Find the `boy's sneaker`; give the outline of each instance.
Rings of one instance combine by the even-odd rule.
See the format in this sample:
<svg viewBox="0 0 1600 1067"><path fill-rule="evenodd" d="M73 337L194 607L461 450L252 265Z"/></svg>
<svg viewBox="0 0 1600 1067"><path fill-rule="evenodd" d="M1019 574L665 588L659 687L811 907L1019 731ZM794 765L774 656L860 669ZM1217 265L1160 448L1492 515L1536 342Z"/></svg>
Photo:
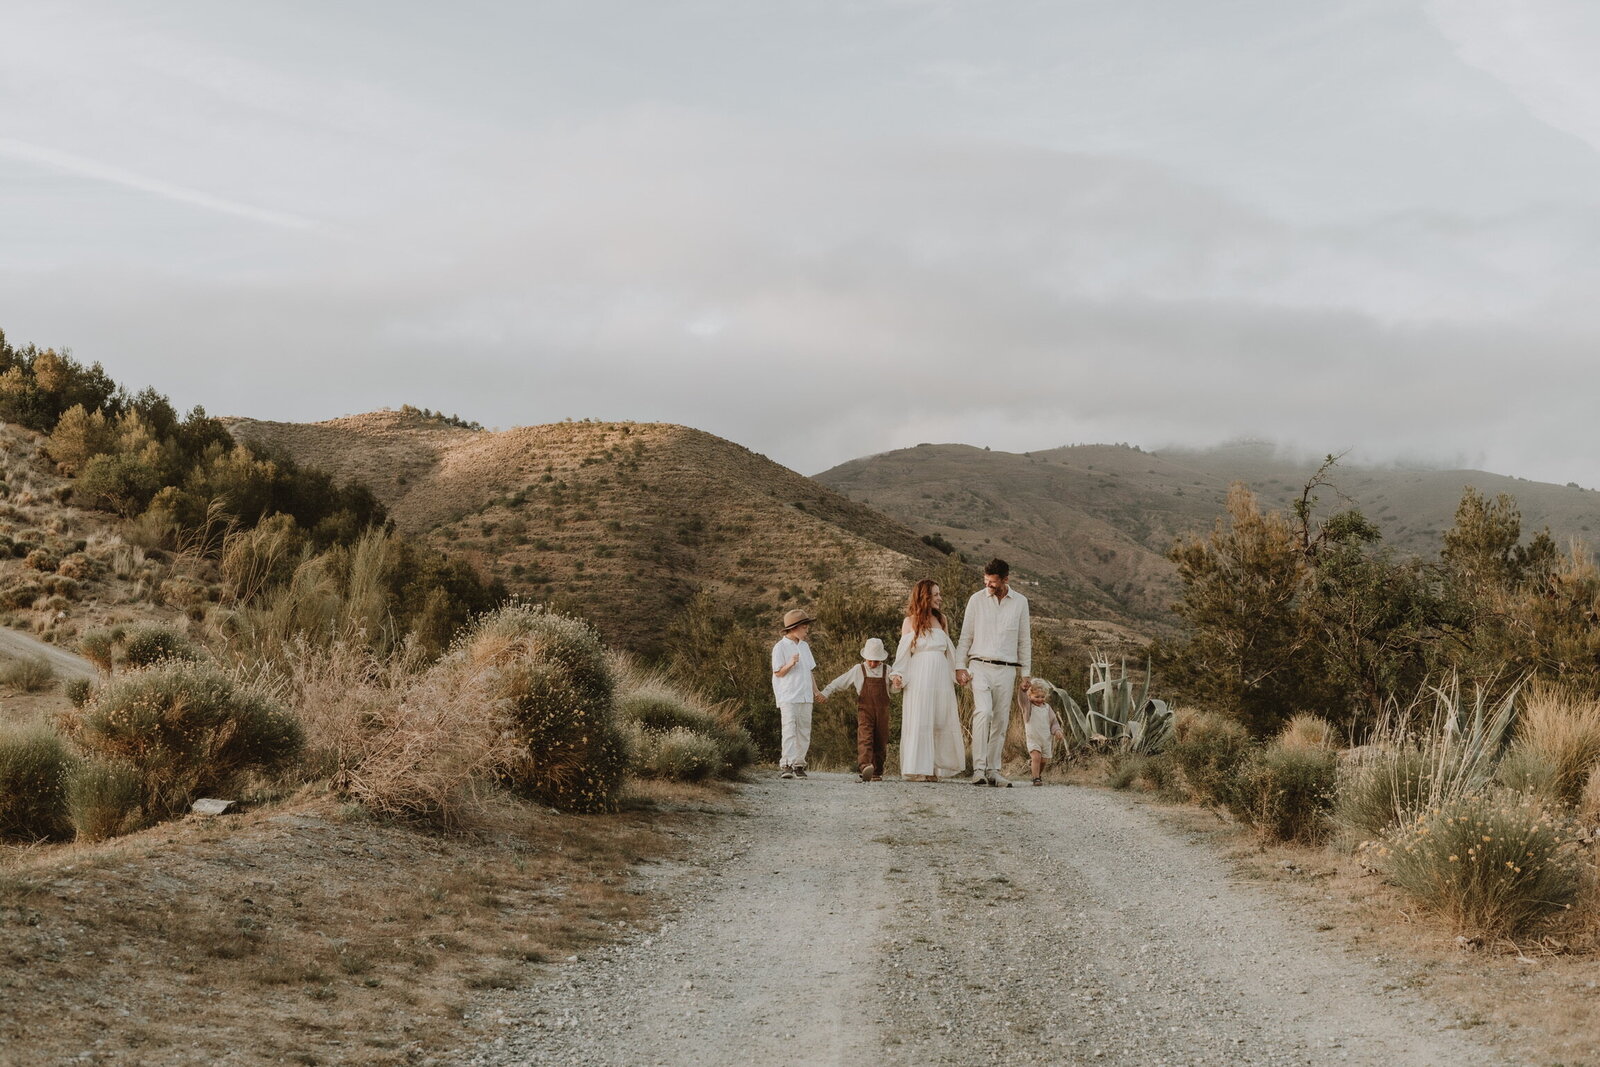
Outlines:
<svg viewBox="0 0 1600 1067"><path fill-rule="evenodd" d="M796 776L794 770L786 765L781 767L780 779L792 779Z"/></svg>
<svg viewBox="0 0 1600 1067"><path fill-rule="evenodd" d="M797 765L792 768L793 777L801 779L805 779L807 776L805 767L802 765Z"/></svg>
<svg viewBox="0 0 1600 1067"><path fill-rule="evenodd" d="M869 782L875 779L875 767L871 764L866 764L861 767L860 772L860 780L863 782Z"/></svg>

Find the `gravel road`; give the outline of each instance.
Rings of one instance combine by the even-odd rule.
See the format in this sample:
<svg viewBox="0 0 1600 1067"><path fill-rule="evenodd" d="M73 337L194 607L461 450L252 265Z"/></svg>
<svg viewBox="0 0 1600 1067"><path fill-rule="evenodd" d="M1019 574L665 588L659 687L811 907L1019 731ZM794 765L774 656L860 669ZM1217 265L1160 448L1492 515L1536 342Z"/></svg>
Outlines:
<svg viewBox="0 0 1600 1067"><path fill-rule="evenodd" d="M990 1064L995 1062L1125 1064L1495 1064L1505 1062L1437 1007L1399 991L1375 965L1348 952L1266 890L1235 882L1213 849L1158 821L1124 795L1064 786L994 790L957 783L859 783L851 776L818 774L805 781L762 780L745 788L749 817L722 819L702 837L694 864L655 868L646 881L678 903L662 927L564 964L533 988L487 994L473 1013L484 1042L455 1061L475 1065L550 1064Z"/></svg>
<svg viewBox="0 0 1600 1067"><path fill-rule="evenodd" d="M97 678L97 670L89 661L55 646L14 630L0 627L0 659L21 659L35 655L43 655L60 676Z"/></svg>

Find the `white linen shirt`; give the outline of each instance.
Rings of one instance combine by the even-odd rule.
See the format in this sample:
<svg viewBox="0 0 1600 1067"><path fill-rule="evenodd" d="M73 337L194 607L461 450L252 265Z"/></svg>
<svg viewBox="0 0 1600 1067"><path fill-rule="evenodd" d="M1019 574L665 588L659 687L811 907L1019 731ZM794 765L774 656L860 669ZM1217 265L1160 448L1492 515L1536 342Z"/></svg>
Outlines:
<svg viewBox="0 0 1600 1067"><path fill-rule="evenodd" d="M813 671L816 665L808 643L794 640L785 636L773 646L771 658L772 680L775 699L778 704L814 703L814 689ZM801 655L799 662L781 678L776 674L797 652Z"/></svg>
<svg viewBox="0 0 1600 1067"><path fill-rule="evenodd" d="M1031 630L1028 601L1012 587L1003 600L996 598L986 587L973 594L967 604L956 654L957 668L966 669L972 657L1018 663L1023 677L1031 677Z"/></svg>
<svg viewBox="0 0 1600 1067"><path fill-rule="evenodd" d="M890 668L888 662L881 662L877 668L867 668L864 661L858 663L823 687L822 692L824 698L831 697L835 692L842 691L845 687L853 688L858 696L864 687L864 679L867 677L887 679Z"/></svg>

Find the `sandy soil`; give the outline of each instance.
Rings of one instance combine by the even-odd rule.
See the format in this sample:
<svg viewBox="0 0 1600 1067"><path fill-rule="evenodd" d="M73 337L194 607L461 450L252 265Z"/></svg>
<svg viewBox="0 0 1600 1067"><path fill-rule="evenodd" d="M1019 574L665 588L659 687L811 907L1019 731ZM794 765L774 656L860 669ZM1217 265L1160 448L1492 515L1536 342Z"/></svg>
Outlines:
<svg viewBox="0 0 1600 1067"><path fill-rule="evenodd" d="M1356 1064L1493 1064L1507 1061L1480 1037L1488 1029L1398 987L1381 966L1313 927L1290 899L1231 877L1227 862L1197 835L1157 818L1124 795L1073 787L981 789L958 783L862 785L843 775L817 775L805 782L764 780L748 788L749 819L723 819L702 841L695 864L657 867L651 886L682 903L662 928L584 954L530 988L487 993L469 1022L484 1037L456 1058L470 1064L576 1063L605 1064L885 1063Z"/></svg>

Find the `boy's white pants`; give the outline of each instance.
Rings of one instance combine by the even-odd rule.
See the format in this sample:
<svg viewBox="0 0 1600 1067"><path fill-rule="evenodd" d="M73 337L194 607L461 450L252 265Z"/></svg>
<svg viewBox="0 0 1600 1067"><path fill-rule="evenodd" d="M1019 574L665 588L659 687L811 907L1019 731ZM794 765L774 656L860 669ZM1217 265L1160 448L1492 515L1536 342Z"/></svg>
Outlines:
<svg viewBox="0 0 1600 1067"><path fill-rule="evenodd" d="M780 765L789 767L804 766L811 736L813 713L813 703L779 703L782 731Z"/></svg>
<svg viewBox="0 0 1600 1067"><path fill-rule="evenodd" d="M975 773L998 772L1002 764L1003 749L1007 733L1014 692L1018 676L1018 668L973 661L968 665L974 702L971 739L972 762Z"/></svg>

